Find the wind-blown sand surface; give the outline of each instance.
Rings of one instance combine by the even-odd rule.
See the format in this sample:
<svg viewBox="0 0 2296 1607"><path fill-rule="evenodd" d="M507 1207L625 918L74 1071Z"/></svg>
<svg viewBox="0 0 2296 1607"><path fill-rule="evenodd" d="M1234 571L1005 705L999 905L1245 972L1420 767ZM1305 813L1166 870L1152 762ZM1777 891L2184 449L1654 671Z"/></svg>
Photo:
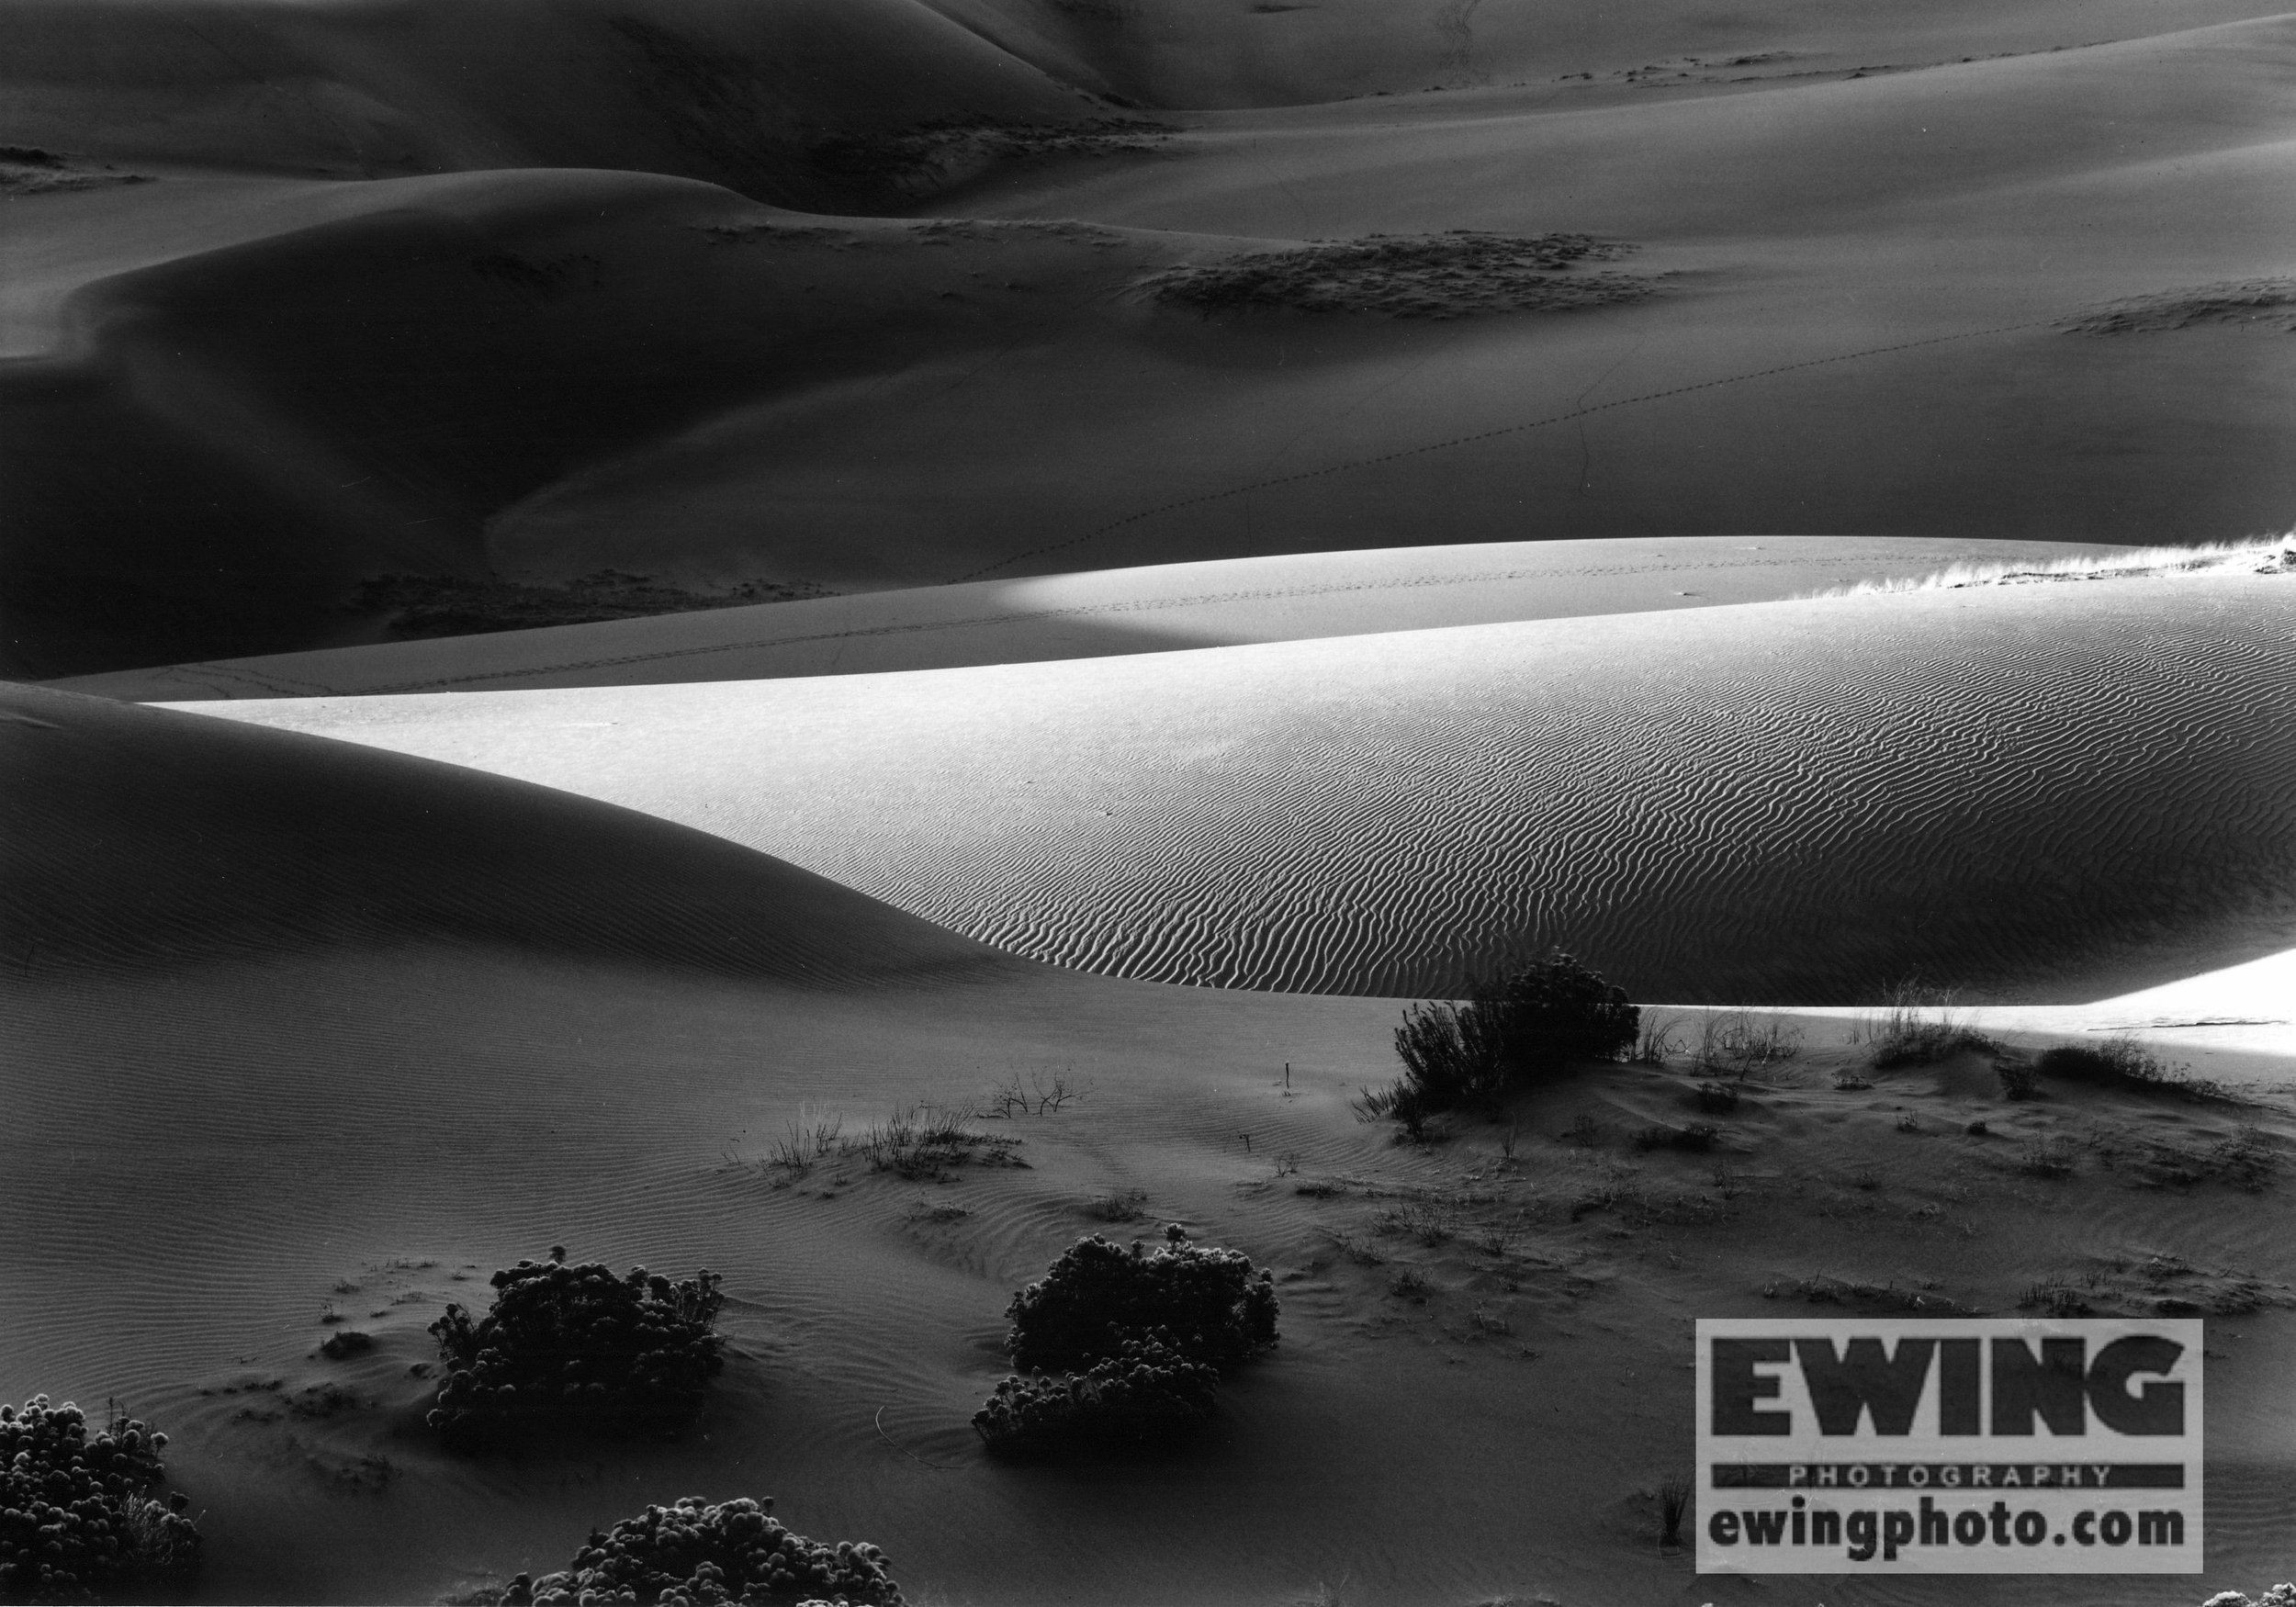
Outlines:
<svg viewBox="0 0 2296 1607"><path fill-rule="evenodd" d="M1159 988L1006 960L744 849L641 815L371 749L30 688L0 691L13 788L6 844L0 1155L0 1373L90 1401L113 1393L172 1431L171 1475L194 1495L210 1552L203 1601L419 1601L563 1562L591 1526L678 1494L770 1494L805 1532L884 1544L915 1600L1272 1601L1334 1586L1347 1601L1705 1601L1715 1589L1650 1546L1650 1489L1686 1455L1688 1317L1901 1304L1906 1291L2007 1311L2035 1280L2069 1281L2110 1306L2186 1300L2211 1323L2211 1584L2254 1580L2280 1558L2290 1423L2270 1384L2290 1364L2289 1239L2215 1159L2244 1120L2285 1150L2286 1116L2066 1090L2043 1104L2002 1105L1981 1062L1883 1074L1863 1093L1827 1085L1850 1051L1821 1048L1758 1073L1714 1155L1639 1154L1622 1133L1687 1110L1694 1071L1609 1067L1515 1104L1513 1129L1465 1123L1447 1143L1412 1149L1351 1118L1347 1096L1390 1073L1391 1002ZM1228 1387L1214 1432L1171 1457L1075 1467L1006 1467L985 1459L963 1420L996 1378L1006 1296L1131 1189L1141 1211L1247 1250L1279 1275L1284 1343ZM726 1274L734 1354L698 1430L672 1446L601 1445L577 1460L448 1457L422 1432L429 1320L500 1264L555 1242L620 1264ZM861 1123L917 1099L972 1106L998 1083L1082 1091L1065 1109L991 1124L1027 1164L906 1182L848 1160L777 1169L766 1141L799 1116ZM2158 1583L1955 1580L1961 1601L2156 1604ZM152 940L128 951L79 905L93 850L153 916ZM2075 1176L2038 1182L2018 1170L2018 1144L2043 1137L2090 1145ZM1935 1601L1919 1582L1827 1583L1829 1601ZM318 1356L331 1314L378 1341L351 1362Z"/></svg>
<svg viewBox="0 0 2296 1607"><path fill-rule="evenodd" d="M2296 579L2257 571L1810 598L1857 580L2287 528L2296 17L2238 0L1512 6L1469 0L0 0L0 1392L123 1402L159 1424L208 1544L198 1601L469 1601L566 1562L591 1529L683 1494L771 1496L802 1533L883 1543L915 1603L1660 1603L2149 1607L2286 1576L2296 1372ZM1655 1546L1658 1483L1688 1466L1694 1316L2068 1309L2209 1318L2206 1579L1711 1581ZM966 1421L1002 1374L1005 1302L1083 1231L1151 1235L1165 1221L1245 1251L1277 1275L1284 1342L1229 1382L1204 1436L1163 1456L1014 1467L988 1457ZM553 1243L614 1264L725 1274L731 1362L682 1440L457 1457L426 1431L440 1309ZM1627 984L1677 1046L1653 1063L1592 1066L1411 1143L1351 1104L1390 1077L1401 1003L1553 938ZM2217 1086L2004 1089L2017 1056L2122 1033ZM1997 1045L1884 1068L1879 1002L1908 981L1945 990ZM970 1120L967 1158L906 1176L831 1141L924 1104ZM636 608L694 611L451 640L383 641L413 598L451 628ZM1733 1064L1689 1050L1724 1024L1776 1049Z"/></svg>
<svg viewBox="0 0 2296 1607"><path fill-rule="evenodd" d="M1401 995L1456 988L1465 968L1560 939L1581 947L1638 997L1745 1004L1859 1004L1909 978L2022 1004L2092 999L2259 957L2292 945L2296 751L2275 709L2296 683L2284 578L2243 575L2085 582L1751 604L1650 616L1626 614L885 677L187 704L204 712L445 759L636 807L757 847L1014 951L1125 976L1215 985Z"/></svg>
<svg viewBox="0 0 2296 1607"><path fill-rule="evenodd" d="M2296 227L2277 198L2294 23L2233 6L2155 7L1917 7L1850 23L1802 6L1716 17L1670 8L1539 36L1581 64L1528 56L1523 25L1466 8L1145 19L1019 5L636 8L517 9L11 4L20 39L0 136L150 174L154 182L9 198L8 253L29 270L7 301L6 667L43 677L343 643L360 582L388 573L563 580L613 568L703 587L757 581L850 590L1354 546L1755 531L2115 542L2216 539L2279 525L2296 485L2274 425L2290 403L2279 332L2225 321L2121 333L2078 332L2098 305L2285 274ZM1158 272L1322 238L1464 230L1597 235L1636 248L1605 266L1651 293L1616 304L1450 318L1175 305L1142 288ZM1433 44L1460 55L1457 93L1155 114L1178 131L1100 135L1113 81L1220 101L1312 99L1374 56L1398 73ZM1296 32L1268 58L1210 42L1262 24ZM1761 57L1735 69L1615 78L1689 57ZM832 220L810 213L922 208L949 218Z"/></svg>
<svg viewBox="0 0 2296 1607"><path fill-rule="evenodd" d="M567 686L609 686L850 674L1048 660L1520 620L1709 607L1782 599L1894 578L1919 579L1960 563L2031 565L2117 551L2092 544L1761 536L1649 538L1630 543L1559 541L1296 555L982 582L117 672L58 680L58 687L140 702Z"/></svg>

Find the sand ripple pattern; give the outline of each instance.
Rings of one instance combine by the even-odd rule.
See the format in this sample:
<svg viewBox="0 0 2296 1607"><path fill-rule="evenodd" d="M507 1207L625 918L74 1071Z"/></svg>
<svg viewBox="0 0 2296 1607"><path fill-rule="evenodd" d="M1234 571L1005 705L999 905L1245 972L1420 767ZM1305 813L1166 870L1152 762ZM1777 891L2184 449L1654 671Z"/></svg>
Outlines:
<svg viewBox="0 0 2296 1607"><path fill-rule="evenodd" d="M2151 945L2209 945L2296 911L2296 596L2235 587L2061 588L1886 610L1805 604L1717 610L1649 628L1610 621L1429 633L1417 645L1379 637L1170 657L1135 669L1077 665L1056 715L998 718L996 691L974 681L971 709L933 699L938 737L899 745L930 777L906 798L940 806L930 818L835 822L795 807L776 851L991 943L1064 964L1152 981L1298 991L1412 994L1443 989L1480 959L1556 939L1572 944L1648 998L1800 1002L1862 997L1908 974L1994 994L2072 987ZM857 755L849 802L894 781L885 747Z"/></svg>
<svg viewBox="0 0 2296 1607"><path fill-rule="evenodd" d="M2099 581L1527 622L1075 661L813 680L194 705L208 714L332 733L589 793L726 836L1015 953L1132 979L1221 987L1380 995L1440 994L1493 958L1562 941L1645 997L1691 1002L1860 1003L1908 976L2011 1002L2071 1002L2152 984L2289 946L2296 915L2296 591L2278 577Z"/></svg>

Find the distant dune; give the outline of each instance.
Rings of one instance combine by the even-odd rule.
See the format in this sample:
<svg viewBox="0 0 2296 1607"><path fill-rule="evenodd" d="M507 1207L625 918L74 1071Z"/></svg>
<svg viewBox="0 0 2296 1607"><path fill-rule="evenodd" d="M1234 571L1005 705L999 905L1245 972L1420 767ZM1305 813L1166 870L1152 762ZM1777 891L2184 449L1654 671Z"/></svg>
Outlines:
<svg viewBox="0 0 2296 1607"><path fill-rule="evenodd" d="M726 0L388 0L354 6L305 5L297 0L7 0L0 14L11 47L0 74L9 139L127 162L353 179L501 168L622 168L698 178L769 201L835 210L903 197L902 183L945 180L947 173L838 160L837 139L860 142L935 119L1062 124L1091 120L1109 109L915 0L791 0L767 7Z"/></svg>
<svg viewBox="0 0 2296 1607"><path fill-rule="evenodd" d="M2296 755L2272 709L2296 677L2279 577L2078 582L1755 604L1651 616L1626 614L994 669L801 680L186 705L494 770L651 811L753 845L1011 950L1126 976L1216 985L1390 994L1441 992L1506 950L1567 940L1642 997L1739 1003L1860 1003L1910 977L2005 1002L2052 1003L2120 993L2291 947Z"/></svg>
<svg viewBox="0 0 2296 1607"><path fill-rule="evenodd" d="M1722 606L1892 580L1913 582L1959 565L2029 565L2118 551L2093 545L1916 539L1768 537L1653 537L1634 542L1543 542L1297 555L976 582L650 617L121 671L58 681L57 687L141 702L690 682L955 668L1593 614Z"/></svg>
<svg viewBox="0 0 2296 1607"><path fill-rule="evenodd" d="M383 575L559 584L610 569L701 592L743 585L843 591L1356 547L1752 532L2141 543L2230 539L2284 525L2296 479L2275 430L2291 398L2270 320L2115 320L2100 309L2285 276L2296 228L2275 200L2296 24L2227 6L2155 9L1930 6L1852 20L1785 4L1719 18L1673 6L1545 32L1476 6L1316 7L1164 17L1024 0L689 7L205 5L9 3L0 141L153 181L12 195L1 253L1 670L48 677L357 643L377 628L360 589ZM1593 238L1609 256L1498 298L1429 269L1405 288L1204 308L1157 298L1157 275L1375 232L1416 262L1457 231ZM1154 128L1094 96L1120 80L1191 106ZM1300 107L1376 61L1414 92ZM1465 67L1431 81L1413 65L1444 39Z"/></svg>

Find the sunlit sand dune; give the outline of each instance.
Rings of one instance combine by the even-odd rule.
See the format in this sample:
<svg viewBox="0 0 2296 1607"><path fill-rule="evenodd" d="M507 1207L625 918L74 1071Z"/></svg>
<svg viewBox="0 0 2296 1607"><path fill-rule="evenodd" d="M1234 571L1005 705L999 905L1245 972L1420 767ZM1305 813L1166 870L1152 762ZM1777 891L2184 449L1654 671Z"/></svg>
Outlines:
<svg viewBox="0 0 2296 1607"><path fill-rule="evenodd" d="M965 584L115 672L57 681L60 688L139 701L670 683L861 673L1034 661L1519 620L1722 606L1866 584L1910 583L1957 564L2020 566L2100 557L2118 549L2081 544L1773 536L1658 537L1631 542L1550 542L1406 548L1228 560Z"/></svg>
<svg viewBox="0 0 2296 1607"><path fill-rule="evenodd" d="M193 704L202 711L426 754L643 808L759 847L1011 950L1127 976L1210 984L1403 995L1457 986L1466 968L1552 940L1572 944L1643 998L1855 1005L1908 978L2026 1004L2096 999L2287 948L2296 763L2286 724L2267 718L2296 677L2283 578L2240 576L2084 582L1755 604L1650 616L1627 614L1003 668L810 680Z"/></svg>

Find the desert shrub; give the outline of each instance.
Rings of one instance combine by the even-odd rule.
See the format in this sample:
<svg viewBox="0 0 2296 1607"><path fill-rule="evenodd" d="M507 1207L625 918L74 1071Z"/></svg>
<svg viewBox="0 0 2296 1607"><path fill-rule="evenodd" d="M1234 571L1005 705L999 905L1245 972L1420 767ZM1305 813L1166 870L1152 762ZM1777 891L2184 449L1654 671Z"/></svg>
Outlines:
<svg viewBox="0 0 2296 1607"><path fill-rule="evenodd" d="M2019 1062L2003 1060L1997 1062L1994 1068L2001 1088L2003 1098L2013 1101L2028 1100L2040 1097L2039 1074L2034 1067Z"/></svg>
<svg viewBox="0 0 2296 1607"><path fill-rule="evenodd" d="M1492 1104L1508 1093L1548 1079L1572 1061L1618 1059L1636 1046L1640 1015L1620 989L1559 950L1518 971L1476 984L1466 1003L1426 1002L1409 1006L1393 1039L1406 1075L1385 1090L1367 1094L1357 1106L1368 1116L1395 1118L1414 1129L1431 1115L1469 1104Z"/></svg>
<svg viewBox="0 0 2296 1607"><path fill-rule="evenodd" d="M1018 1368L1030 1373L1076 1370L1120 1355L1125 1343L1162 1330L1170 1347L1186 1359L1224 1370L1277 1342L1277 1303L1271 1273L1257 1273L1243 1253L1189 1243L1176 1227L1154 1253L1136 1241L1128 1251L1096 1234L1079 1240L1052 1264L1045 1276L1016 1294L1009 1305L1007 1348Z"/></svg>
<svg viewBox="0 0 2296 1607"><path fill-rule="evenodd" d="M2182 1067L2172 1067L2150 1053L2138 1040L2125 1036L2107 1039L2093 1045L2059 1045L2042 1053L2036 1069L2042 1076L2103 1087L2166 1093L2194 1102L2237 1103L2219 1083L2189 1077Z"/></svg>
<svg viewBox="0 0 2296 1607"><path fill-rule="evenodd" d="M1666 1148L1698 1153L1709 1152L1719 1137L1719 1129L1711 1124L1694 1123L1679 1129L1663 1124L1655 1124L1638 1130L1634 1136L1636 1148L1645 1151Z"/></svg>
<svg viewBox="0 0 2296 1607"><path fill-rule="evenodd" d="M1270 1272L1257 1271L1242 1253L1189 1243L1176 1224L1153 1253L1138 1240L1126 1251L1096 1234L1078 1241L1038 1280L1015 1296L1008 1308L1007 1349L1023 1373L1007 1378L973 1421L993 1447L1012 1451L1097 1440L1134 1443L1186 1428L1210 1414L1220 1373L1277 1342L1277 1302Z"/></svg>
<svg viewBox="0 0 2296 1607"><path fill-rule="evenodd" d="M1117 1354L1098 1361L1080 1373L1007 1377L971 1422L992 1448L1003 1451L1039 1451L1081 1442L1144 1444L1166 1437L1208 1419L1217 1403L1219 1369L1180 1354L1168 1332L1159 1330L1124 1342Z"/></svg>
<svg viewBox="0 0 2296 1607"><path fill-rule="evenodd" d="M1735 1110L1739 1103L1740 1096L1737 1088L1729 1084L1715 1081L1700 1083L1695 1093L1695 1103L1701 1111L1709 1114L1727 1114Z"/></svg>
<svg viewBox="0 0 2296 1607"><path fill-rule="evenodd" d="M576 1603L633 1601L672 1607L705 1607L712 1603L781 1603L829 1598L859 1607L904 1607L905 1599L889 1572L889 1559L873 1545L839 1542L833 1545L794 1534L771 1516L772 1502L744 1498L711 1505L691 1495L617 1523L608 1534L595 1531L567 1569L534 1579L520 1574L500 1599L503 1607L574 1607Z"/></svg>
<svg viewBox="0 0 2296 1607"><path fill-rule="evenodd" d="M2271 1587L2261 1595L2253 1599L2242 1592L2229 1590L2216 1593L2208 1599L2200 1607L2296 1607L2296 1582L2284 1582Z"/></svg>
<svg viewBox="0 0 2296 1607"><path fill-rule="evenodd" d="M37 1395L21 1407L0 1406L0 1602L88 1602L180 1584L200 1558L201 1540L179 1493L163 1502L144 1494L164 1476L160 1454L168 1437L115 1411L104 1428L90 1436L84 1412L71 1401L54 1407L46 1395Z"/></svg>
<svg viewBox="0 0 2296 1607"><path fill-rule="evenodd" d="M674 1433L697 1416L709 1380L723 1369L722 1339L713 1331L723 1299L717 1275L706 1270L676 1284L638 1266L618 1278L602 1263L570 1265L557 1258L542 1264L525 1260L491 1276L495 1303L482 1320L455 1303L430 1328L448 1370L427 1422L450 1442L472 1446L546 1424L621 1432Z"/></svg>

